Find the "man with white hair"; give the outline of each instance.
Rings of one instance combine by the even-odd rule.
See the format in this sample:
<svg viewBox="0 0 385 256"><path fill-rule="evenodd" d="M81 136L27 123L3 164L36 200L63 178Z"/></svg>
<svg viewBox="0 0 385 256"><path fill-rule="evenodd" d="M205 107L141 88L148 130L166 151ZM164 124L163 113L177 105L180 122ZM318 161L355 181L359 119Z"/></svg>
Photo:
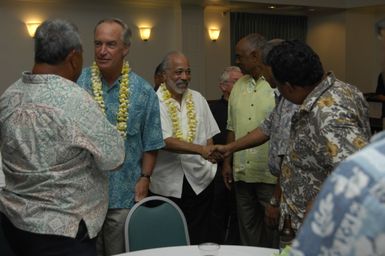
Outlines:
<svg viewBox="0 0 385 256"><path fill-rule="evenodd" d="M175 202L182 210L186 218L192 245L207 242L209 222L209 211L212 203L213 187L212 182L214 178L217 166L207 160L214 149L212 137L220 132L206 100L201 94L188 88L191 77L191 70L187 57L179 52L170 52L161 63L165 81L159 88L157 92L160 104L161 120L164 141L166 145L164 149L160 150L151 180L150 189L152 193L168 197Z"/></svg>

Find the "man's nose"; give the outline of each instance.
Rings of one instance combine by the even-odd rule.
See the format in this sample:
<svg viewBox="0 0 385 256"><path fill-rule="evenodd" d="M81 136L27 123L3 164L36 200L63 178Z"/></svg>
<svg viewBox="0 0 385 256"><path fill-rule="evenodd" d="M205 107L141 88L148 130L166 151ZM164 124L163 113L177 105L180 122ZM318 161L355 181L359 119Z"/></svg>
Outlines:
<svg viewBox="0 0 385 256"><path fill-rule="evenodd" d="M100 52L101 54L105 54L107 52L107 48L106 45L103 44L100 48Z"/></svg>
<svg viewBox="0 0 385 256"><path fill-rule="evenodd" d="M181 77L182 80L188 80L189 76L187 72L183 71L185 72L182 72Z"/></svg>

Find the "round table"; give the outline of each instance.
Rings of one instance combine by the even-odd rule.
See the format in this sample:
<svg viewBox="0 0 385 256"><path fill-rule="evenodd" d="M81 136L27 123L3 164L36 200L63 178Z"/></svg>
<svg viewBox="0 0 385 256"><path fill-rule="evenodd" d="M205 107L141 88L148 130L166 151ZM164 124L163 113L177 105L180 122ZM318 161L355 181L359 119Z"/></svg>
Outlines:
<svg viewBox="0 0 385 256"><path fill-rule="evenodd" d="M199 251L198 246L177 246L175 247L167 247L151 249L130 252L122 254L117 254L120 256L186 256L201 256ZM218 256L271 256L279 252L278 249L264 248L260 247L244 246L221 245L219 251Z"/></svg>

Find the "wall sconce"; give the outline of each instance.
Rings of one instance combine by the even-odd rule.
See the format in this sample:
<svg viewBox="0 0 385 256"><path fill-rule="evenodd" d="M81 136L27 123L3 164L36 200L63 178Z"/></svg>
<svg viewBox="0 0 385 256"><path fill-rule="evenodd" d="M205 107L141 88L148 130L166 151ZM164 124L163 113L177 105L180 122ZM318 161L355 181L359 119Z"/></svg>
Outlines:
<svg viewBox="0 0 385 256"><path fill-rule="evenodd" d="M141 39L144 41L148 41L148 40L150 37L151 31L151 27L139 27L140 35Z"/></svg>
<svg viewBox="0 0 385 256"><path fill-rule="evenodd" d="M220 30L221 29L212 28L208 30L210 39L214 42L219 38Z"/></svg>
<svg viewBox="0 0 385 256"><path fill-rule="evenodd" d="M27 22L26 25L28 32L30 36L30 37L34 37L34 35L36 31L36 30L41 23L39 22Z"/></svg>

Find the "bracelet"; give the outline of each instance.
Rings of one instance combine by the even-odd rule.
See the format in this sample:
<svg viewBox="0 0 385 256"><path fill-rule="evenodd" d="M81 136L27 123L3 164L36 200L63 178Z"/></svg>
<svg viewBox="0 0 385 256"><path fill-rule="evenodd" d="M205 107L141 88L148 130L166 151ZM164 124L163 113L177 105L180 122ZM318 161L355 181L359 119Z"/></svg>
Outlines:
<svg viewBox="0 0 385 256"><path fill-rule="evenodd" d="M140 175L141 179L143 177L149 179L150 179L151 175L146 174L142 172Z"/></svg>

